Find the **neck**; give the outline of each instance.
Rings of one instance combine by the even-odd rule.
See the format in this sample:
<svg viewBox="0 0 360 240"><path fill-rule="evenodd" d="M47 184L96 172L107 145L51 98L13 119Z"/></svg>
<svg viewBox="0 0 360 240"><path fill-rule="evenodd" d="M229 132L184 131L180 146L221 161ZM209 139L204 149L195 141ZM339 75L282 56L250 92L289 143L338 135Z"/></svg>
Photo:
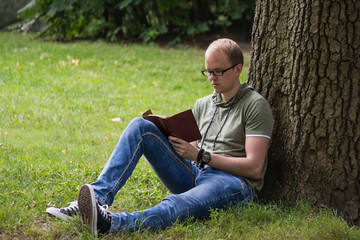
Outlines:
<svg viewBox="0 0 360 240"><path fill-rule="evenodd" d="M239 81L238 84L235 85L231 90L231 91L223 93L221 93L221 97L224 102L226 102L236 95L236 94L239 90L241 86L241 84Z"/></svg>

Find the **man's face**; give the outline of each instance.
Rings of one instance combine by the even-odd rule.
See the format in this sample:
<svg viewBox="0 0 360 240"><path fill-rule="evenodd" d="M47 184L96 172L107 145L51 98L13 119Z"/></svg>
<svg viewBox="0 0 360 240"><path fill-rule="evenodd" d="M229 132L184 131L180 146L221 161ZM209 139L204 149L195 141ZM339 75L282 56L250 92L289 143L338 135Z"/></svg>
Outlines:
<svg viewBox="0 0 360 240"><path fill-rule="evenodd" d="M232 92L233 88L239 83L239 77L242 67L241 63L233 68L227 71L221 76L216 76L212 73L208 78L214 89L216 93L222 94L226 94ZM205 55L205 68L209 71L213 71L218 70L222 71L234 65L229 62L229 61L226 55L220 51L211 51Z"/></svg>

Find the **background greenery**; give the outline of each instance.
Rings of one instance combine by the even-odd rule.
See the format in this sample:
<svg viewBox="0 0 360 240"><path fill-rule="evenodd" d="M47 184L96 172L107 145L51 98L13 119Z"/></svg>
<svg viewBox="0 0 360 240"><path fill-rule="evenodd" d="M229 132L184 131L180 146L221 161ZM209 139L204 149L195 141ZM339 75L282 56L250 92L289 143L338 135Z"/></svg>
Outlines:
<svg viewBox="0 0 360 240"><path fill-rule="evenodd" d="M18 21L17 16L17 11L20 9L25 6L28 1L26 0L1 0L0 3L0 30Z"/></svg>
<svg viewBox="0 0 360 240"><path fill-rule="evenodd" d="M255 5L255 1L251 0L226 0L222 1L214 0L101 0L30 0L27 5L20 9L20 17L24 19L23 25L34 22L34 20L43 20L46 24L42 31L42 36L52 36L61 40L67 40L75 38L105 38L111 41L116 41L119 39L140 39L145 42L153 41L158 38L164 37L172 42L179 42L182 37L187 36L193 36L212 31L222 32L226 31L231 27L235 27L237 32L243 30L244 40L249 40L250 36L251 23Z"/></svg>
<svg viewBox="0 0 360 240"><path fill-rule="evenodd" d="M64 44L37 40L31 35L0 33L0 205L0 239L91 239L90 234L85 230L79 218L66 222L45 216L45 209L50 206L65 206L67 202L76 199L79 187L83 184L95 181L126 125L150 107L154 113L170 115L192 107L197 98L213 93L210 84L199 72L204 67L203 50L181 46L177 48L163 48L156 45L120 44L110 44L102 41L90 42L81 41ZM192 219L157 233L143 232L130 233L122 237L129 239L318 239L360 239L360 230L350 227L334 213L326 209L314 210L304 203L289 207L282 203L256 203L246 208L237 207L213 212L208 220L196 221ZM157 204L168 192L157 178L143 157L134 173L116 198L111 211L130 211L148 208ZM249 58L246 54L244 71L240 79L245 82ZM119 236L107 236L106 239L115 239Z"/></svg>

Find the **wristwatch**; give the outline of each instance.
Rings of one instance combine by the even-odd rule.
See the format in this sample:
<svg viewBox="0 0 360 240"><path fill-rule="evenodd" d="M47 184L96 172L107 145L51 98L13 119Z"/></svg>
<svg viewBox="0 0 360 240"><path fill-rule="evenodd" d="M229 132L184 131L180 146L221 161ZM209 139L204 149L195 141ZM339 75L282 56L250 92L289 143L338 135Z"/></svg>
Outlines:
<svg viewBox="0 0 360 240"><path fill-rule="evenodd" d="M205 151L204 152L201 159L200 167L202 168L211 161L211 154L209 152Z"/></svg>
<svg viewBox="0 0 360 240"><path fill-rule="evenodd" d="M205 151L203 154L202 158L202 162L204 162L206 164L210 162L211 160L211 156L209 152Z"/></svg>

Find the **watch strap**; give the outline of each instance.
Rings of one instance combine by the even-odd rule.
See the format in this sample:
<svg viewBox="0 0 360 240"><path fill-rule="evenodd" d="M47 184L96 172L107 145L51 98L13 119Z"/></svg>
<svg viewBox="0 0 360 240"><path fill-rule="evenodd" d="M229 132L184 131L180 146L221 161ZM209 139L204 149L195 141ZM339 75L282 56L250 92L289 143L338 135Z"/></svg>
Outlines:
<svg viewBox="0 0 360 240"><path fill-rule="evenodd" d="M202 162L202 160L203 154L205 150L201 148L198 153L196 160L196 164L197 166L201 166Z"/></svg>

